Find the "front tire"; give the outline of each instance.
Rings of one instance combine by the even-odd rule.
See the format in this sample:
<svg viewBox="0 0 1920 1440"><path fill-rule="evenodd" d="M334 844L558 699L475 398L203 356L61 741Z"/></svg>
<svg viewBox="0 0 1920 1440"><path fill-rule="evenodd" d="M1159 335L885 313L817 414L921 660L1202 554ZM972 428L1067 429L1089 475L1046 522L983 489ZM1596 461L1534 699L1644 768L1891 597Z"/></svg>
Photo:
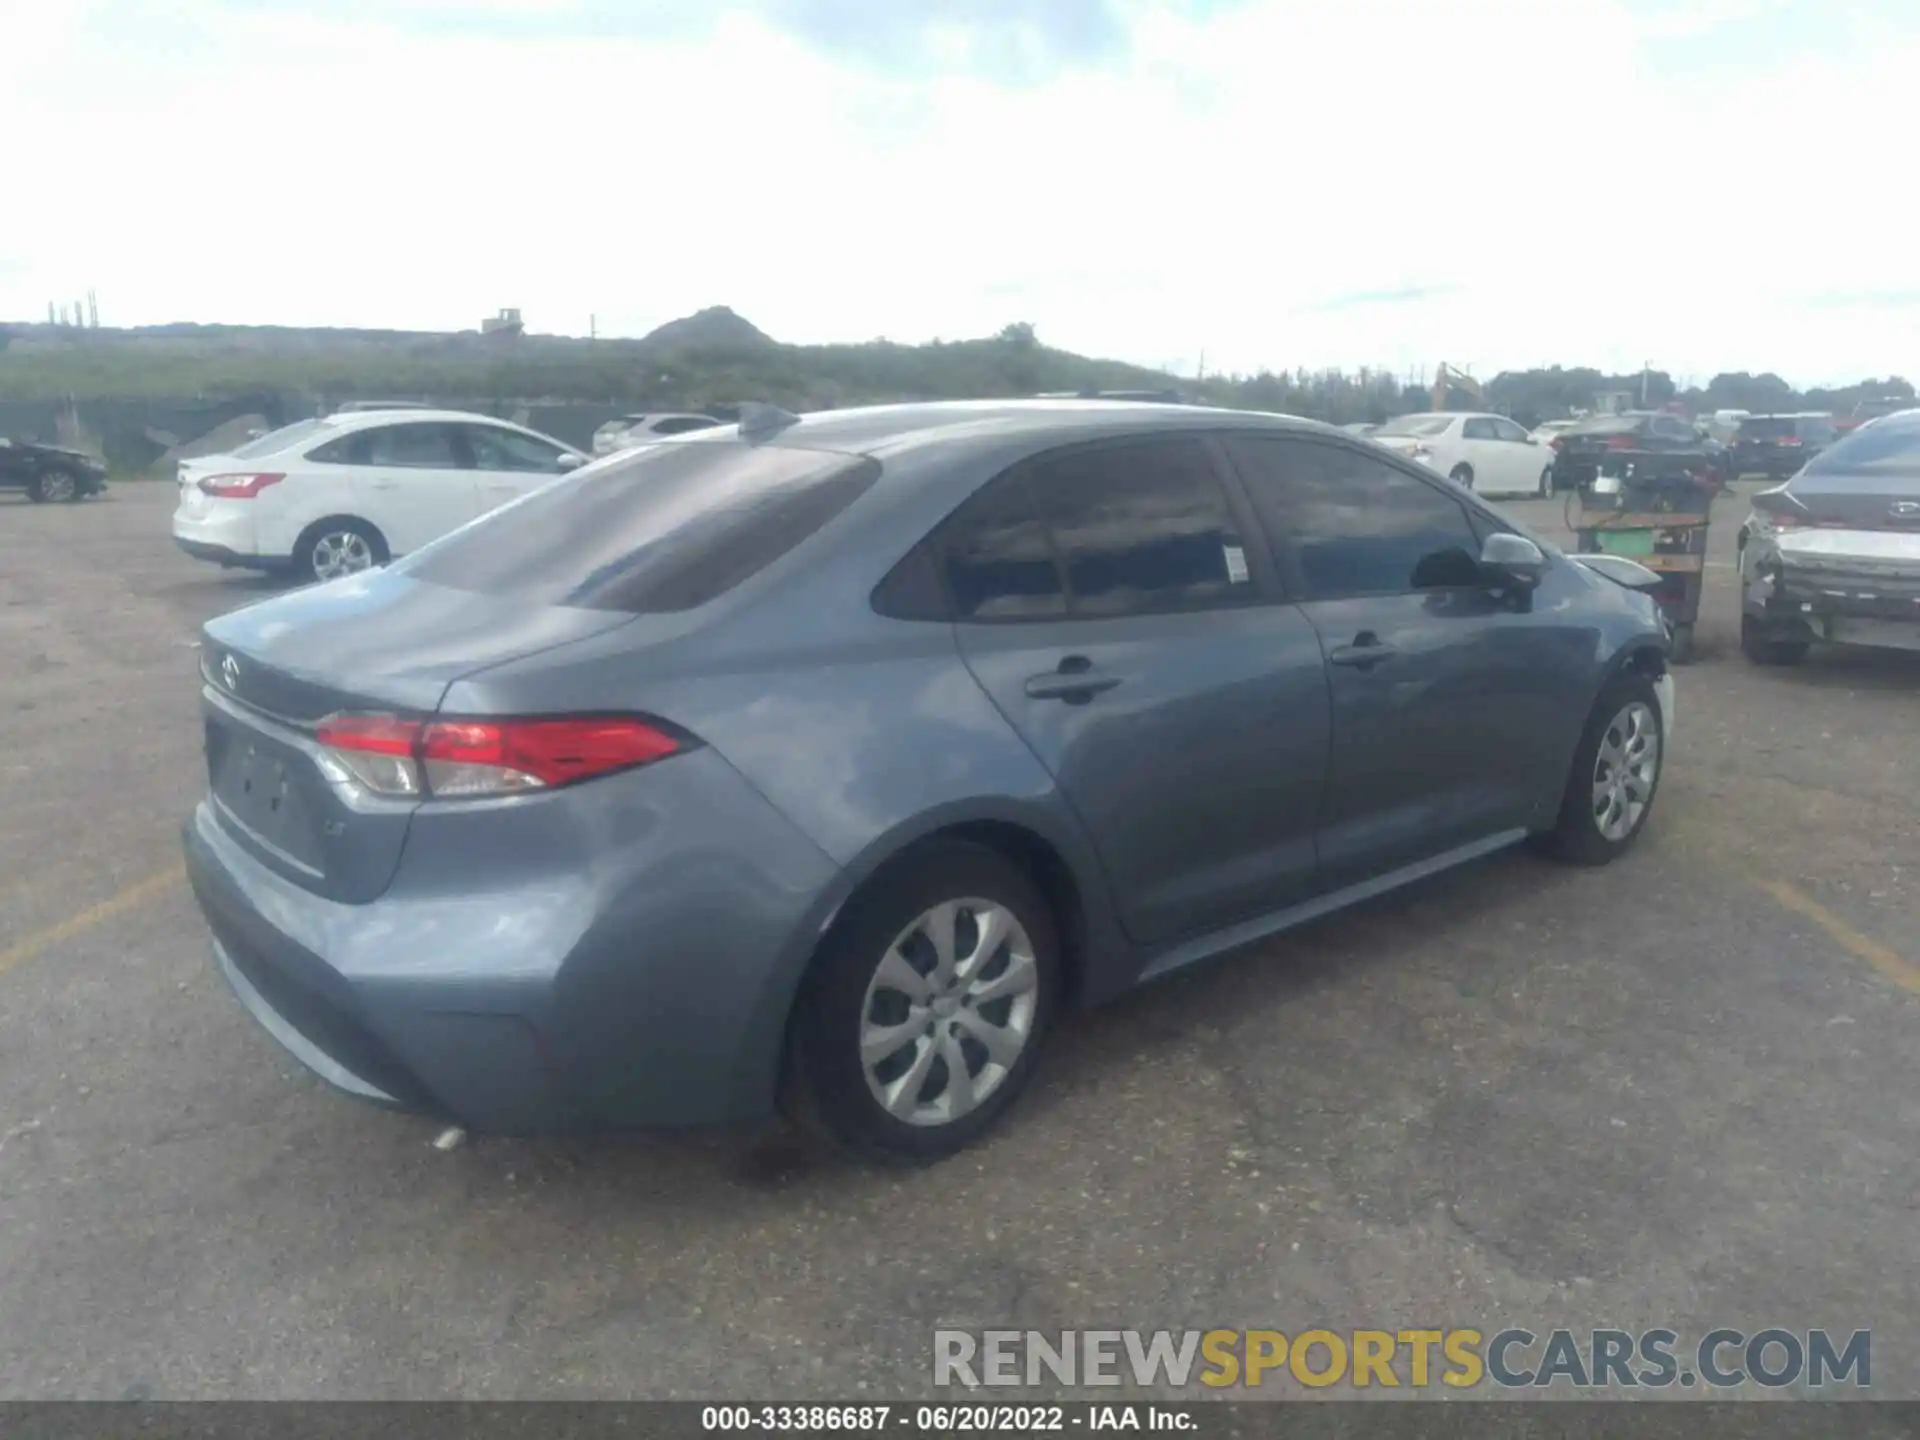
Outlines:
<svg viewBox="0 0 1920 1440"><path fill-rule="evenodd" d="M74 502L80 499L82 494L78 478L73 472L59 468L52 468L38 472L29 483L28 492L31 499L36 503Z"/></svg>
<svg viewBox="0 0 1920 1440"><path fill-rule="evenodd" d="M1474 482L1474 473L1470 465L1463 463L1453 468L1449 474L1449 478L1466 490L1472 490Z"/></svg>
<svg viewBox="0 0 1920 1440"><path fill-rule="evenodd" d="M823 942L796 1009L787 1082L788 1108L811 1129L866 1158L917 1164L943 1159L973 1142L997 1121L1029 1081L1057 1002L1061 967L1057 930L1049 906L1029 879L995 852L966 842L937 842L914 854L873 884Z"/></svg>
<svg viewBox="0 0 1920 1440"><path fill-rule="evenodd" d="M1547 852L1569 863L1592 866L1608 864L1634 844L1652 812L1664 766L1664 722L1652 683L1639 675L1625 675L1609 683L1595 705L1573 759L1555 828L1542 837Z"/></svg>

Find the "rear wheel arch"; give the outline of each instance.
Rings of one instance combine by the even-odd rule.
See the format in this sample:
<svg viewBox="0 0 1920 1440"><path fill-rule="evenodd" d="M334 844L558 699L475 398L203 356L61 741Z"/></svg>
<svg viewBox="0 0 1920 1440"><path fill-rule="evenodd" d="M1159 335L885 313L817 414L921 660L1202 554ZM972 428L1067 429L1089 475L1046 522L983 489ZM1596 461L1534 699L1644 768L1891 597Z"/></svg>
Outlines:
<svg viewBox="0 0 1920 1440"><path fill-rule="evenodd" d="M906 837L863 865L856 861L854 878L846 896L822 930L815 952L856 907L888 882L889 877L917 863L924 853L946 843L968 844L992 853L1013 866L1034 885L1047 905L1062 948L1064 1002L1074 1009L1084 985L1090 926L1086 886L1057 843L1033 826L997 815L953 820Z"/></svg>

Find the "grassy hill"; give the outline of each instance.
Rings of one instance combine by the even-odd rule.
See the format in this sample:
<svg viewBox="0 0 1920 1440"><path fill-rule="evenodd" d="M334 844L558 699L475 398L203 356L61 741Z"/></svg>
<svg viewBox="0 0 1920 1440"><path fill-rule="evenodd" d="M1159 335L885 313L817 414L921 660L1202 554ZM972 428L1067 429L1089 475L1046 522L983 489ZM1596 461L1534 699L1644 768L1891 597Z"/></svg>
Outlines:
<svg viewBox="0 0 1920 1440"><path fill-rule="evenodd" d="M760 399L799 409L908 398L966 398L1088 388L1160 388L1175 384L1171 376L1128 364L1090 359L1039 344L1029 327L1016 324L992 339L905 345L886 342L806 346L779 343L724 306L673 321L639 340L592 340L548 336L484 337L477 332L439 333L179 324L135 329L75 330L43 325L14 325L0 331L0 396L12 401L222 399L265 394L314 396L326 399L468 397L698 408Z"/></svg>

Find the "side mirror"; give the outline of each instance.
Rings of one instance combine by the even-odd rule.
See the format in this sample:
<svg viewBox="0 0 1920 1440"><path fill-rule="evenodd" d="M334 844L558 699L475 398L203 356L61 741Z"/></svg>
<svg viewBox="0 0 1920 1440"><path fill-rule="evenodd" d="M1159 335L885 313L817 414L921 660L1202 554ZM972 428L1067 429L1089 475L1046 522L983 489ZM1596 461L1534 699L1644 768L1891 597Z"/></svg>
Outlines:
<svg viewBox="0 0 1920 1440"><path fill-rule="evenodd" d="M1483 573L1491 583L1529 588L1538 584L1547 566L1546 555L1534 542L1522 536L1503 532L1488 536L1481 552L1480 563Z"/></svg>
<svg viewBox="0 0 1920 1440"><path fill-rule="evenodd" d="M558 469L560 473L566 473L577 469L588 463L587 457L569 452L561 455L558 461Z"/></svg>

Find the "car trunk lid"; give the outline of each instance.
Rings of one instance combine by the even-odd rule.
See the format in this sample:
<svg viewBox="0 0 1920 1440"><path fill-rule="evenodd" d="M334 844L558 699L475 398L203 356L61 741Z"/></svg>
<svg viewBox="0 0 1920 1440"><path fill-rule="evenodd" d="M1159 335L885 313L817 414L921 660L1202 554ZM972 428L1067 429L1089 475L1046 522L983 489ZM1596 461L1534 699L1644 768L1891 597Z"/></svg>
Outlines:
<svg viewBox="0 0 1920 1440"><path fill-rule="evenodd" d="M384 891L397 867L417 798L380 798L359 785L316 739L315 728L325 717L344 712L431 716L452 683L468 673L627 624L629 617L615 612L519 605L379 571L280 597L218 618L203 627L204 742L210 792L219 822L265 864L310 890L347 903L369 902Z"/></svg>

